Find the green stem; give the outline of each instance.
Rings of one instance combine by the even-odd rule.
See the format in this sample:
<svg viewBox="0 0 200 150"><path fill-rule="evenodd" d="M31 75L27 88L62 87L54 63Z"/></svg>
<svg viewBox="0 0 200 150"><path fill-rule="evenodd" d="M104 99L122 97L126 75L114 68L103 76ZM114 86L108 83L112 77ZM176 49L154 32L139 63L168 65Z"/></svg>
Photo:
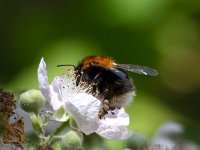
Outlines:
<svg viewBox="0 0 200 150"><path fill-rule="evenodd" d="M39 148L40 149L47 144L51 142L52 139L60 133L68 126L69 126L69 121L66 121L62 123L50 136L46 137L43 138L43 139L39 145L38 149Z"/></svg>

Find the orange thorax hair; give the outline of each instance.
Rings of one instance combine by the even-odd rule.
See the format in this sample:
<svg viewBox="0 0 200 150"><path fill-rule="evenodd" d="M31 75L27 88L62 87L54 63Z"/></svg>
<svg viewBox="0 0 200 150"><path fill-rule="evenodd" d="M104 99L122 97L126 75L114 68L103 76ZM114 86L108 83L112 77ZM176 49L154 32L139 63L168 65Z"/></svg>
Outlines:
<svg viewBox="0 0 200 150"><path fill-rule="evenodd" d="M98 65L105 67L106 67L110 68L115 66L114 60L108 57L94 56L95 57L90 57L86 58L82 61L83 67L83 69L87 69L92 63Z"/></svg>

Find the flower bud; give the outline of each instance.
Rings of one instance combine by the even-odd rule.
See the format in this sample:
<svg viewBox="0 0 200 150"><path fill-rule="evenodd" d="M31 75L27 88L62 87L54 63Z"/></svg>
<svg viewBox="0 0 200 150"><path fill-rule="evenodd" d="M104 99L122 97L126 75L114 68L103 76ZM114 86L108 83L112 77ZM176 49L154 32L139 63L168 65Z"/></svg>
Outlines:
<svg viewBox="0 0 200 150"><path fill-rule="evenodd" d="M27 112L33 112L37 113L44 105L45 103L45 99L41 92L39 90L31 89L33 90L29 90L21 94L19 98L19 102L22 109Z"/></svg>
<svg viewBox="0 0 200 150"><path fill-rule="evenodd" d="M82 139L80 135L76 132L71 130L72 131L69 131L64 135L63 136L61 140L62 140L62 149L65 150L80 150L84 149L82 147Z"/></svg>

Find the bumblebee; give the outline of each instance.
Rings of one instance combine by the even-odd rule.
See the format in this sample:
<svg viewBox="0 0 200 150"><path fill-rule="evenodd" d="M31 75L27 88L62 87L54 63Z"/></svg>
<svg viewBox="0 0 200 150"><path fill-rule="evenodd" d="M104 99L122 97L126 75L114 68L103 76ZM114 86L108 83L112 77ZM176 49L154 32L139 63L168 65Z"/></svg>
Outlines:
<svg viewBox="0 0 200 150"><path fill-rule="evenodd" d="M90 56L85 58L76 66L74 66L75 74L76 78L76 84L77 86L84 83L90 86L91 87L89 92L94 96L101 100L102 103L102 107L99 113L99 119L103 118L106 113L110 110L114 110L116 108L121 109L119 108L124 107L126 106L130 103L132 99L135 94L135 88L133 84L132 79L128 76L127 71L133 72L135 73L153 76L155 76L159 73L154 69L144 66L129 64L117 64L113 59L109 57L97 56Z"/></svg>

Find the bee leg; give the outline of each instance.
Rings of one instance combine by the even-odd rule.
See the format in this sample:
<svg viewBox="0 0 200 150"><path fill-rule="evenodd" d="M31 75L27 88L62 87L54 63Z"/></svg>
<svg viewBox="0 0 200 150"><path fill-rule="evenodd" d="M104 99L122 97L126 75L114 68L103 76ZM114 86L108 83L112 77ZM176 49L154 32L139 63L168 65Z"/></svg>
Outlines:
<svg viewBox="0 0 200 150"><path fill-rule="evenodd" d="M115 111L115 107L110 107L110 109L113 116L115 114L114 109Z"/></svg>
<svg viewBox="0 0 200 150"><path fill-rule="evenodd" d="M108 100L104 100L103 103L103 105L99 112L99 118L102 119L105 115L106 114L107 114L110 109L109 102Z"/></svg>
<svg viewBox="0 0 200 150"><path fill-rule="evenodd" d="M113 116L115 114L116 113L112 110L111 112Z"/></svg>
<svg viewBox="0 0 200 150"><path fill-rule="evenodd" d="M111 112L114 116L115 112L114 111L115 107L111 107L111 111L112 110ZM121 109L121 107L116 107L117 109Z"/></svg>
<svg viewBox="0 0 200 150"><path fill-rule="evenodd" d="M110 111L111 109L112 111L116 108L114 107L110 107Z"/></svg>
<svg viewBox="0 0 200 150"><path fill-rule="evenodd" d="M101 108L98 115L100 120L101 119L105 116L106 113L104 109L102 108Z"/></svg>

